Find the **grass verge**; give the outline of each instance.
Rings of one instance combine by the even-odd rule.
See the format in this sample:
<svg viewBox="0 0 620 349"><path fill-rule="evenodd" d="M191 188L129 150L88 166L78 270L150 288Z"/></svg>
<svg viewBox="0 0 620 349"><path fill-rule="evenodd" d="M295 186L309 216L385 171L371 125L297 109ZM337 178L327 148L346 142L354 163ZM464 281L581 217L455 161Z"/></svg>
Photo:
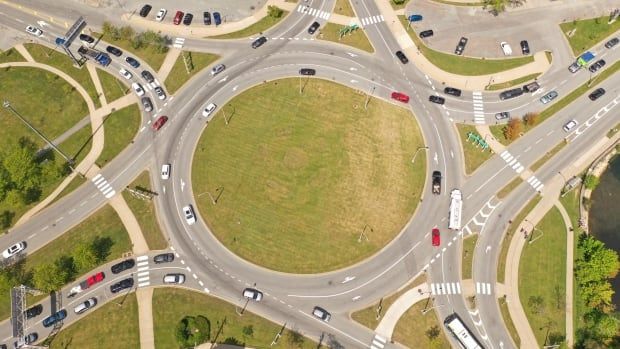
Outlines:
<svg viewBox="0 0 620 349"><path fill-rule="evenodd" d="M165 81L165 85L169 94L174 94L186 82L203 69L211 64L215 61L220 58L220 56L213 54L197 52L182 52L177 59L172 68ZM183 55L186 54L187 59L191 61L192 68L188 74L185 65Z"/></svg>
<svg viewBox="0 0 620 349"><path fill-rule="evenodd" d="M620 21L616 20L613 24L608 24L609 15L601 17L562 23L560 25L562 31L566 36L574 55L577 56L595 45L602 40L620 29ZM574 35L568 38L567 32L575 30Z"/></svg>
<svg viewBox="0 0 620 349"><path fill-rule="evenodd" d="M423 310L429 308L434 305L432 301L423 300L414 304L404 313L395 326L392 338L395 341L404 345L409 348L449 349L451 347L445 335L446 332L441 330L443 322L438 319L435 311L428 311L422 315ZM431 340L428 334L432 328L439 328L439 335Z"/></svg>
<svg viewBox="0 0 620 349"><path fill-rule="evenodd" d="M98 166L102 167L116 156L126 147L131 143L139 128L141 120L140 110L137 104L133 104L121 109L117 110L106 116L104 120L104 147L99 157L96 162Z"/></svg>
<svg viewBox="0 0 620 349"><path fill-rule="evenodd" d="M347 34L340 38L339 33L345 26L337 24L332 23L328 23L319 30L318 38L324 40L330 41L350 46L372 53L375 51L371 44L364 32L363 29L360 28L351 33Z"/></svg>
<svg viewBox="0 0 620 349"><path fill-rule="evenodd" d="M336 0L336 3L334 9L334 13L337 14L346 16L351 17L355 17L355 14L353 10L351 5L350 0ZM390 3L394 3L392 2L390 1Z"/></svg>
<svg viewBox="0 0 620 349"><path fill-rule="evenodd" d="M565 141L562 141L559 143L553 148L547 152L534 163L530 168L533 172L537 171L545 162L552 158L567 144Z"/></svg>
<svg viewBox="0 0 620 349"><path fill-rule="evenodd" d="M264 83L242 93L224 106L230 122L226 125L221 107L199 140L193 160L192 181L198 209L218 239L234 253L254 263L280 271L303 273L312 273L340 268L362 260L375 253L399 233L418 204L425 180L425 158L419 158L413 166L410 160L416 149L424 145L419 127L408 110L374 98L363 111L365 96L333 82L316 79L306 80L303 94L299 94L299 79L293 78ZM208 193L218 198L217 205L213 205ZM358 243L359 236L364 230L367 238ZM270 97L269 103L264 103L265 95Z"/></svg>
<svg viewBox="0 0 620 349"><path fill-rule="evenodd" d="M505 198L511 191L524 181L520 177L516 177L509 183L505 186L497 193L497 198L501 199Z"/></svg>
<svg viewBox="0 0 620 349"><path fill-rule="evenodd" d="M565 337L565 292L566 264L566 234L564 222L558 209L554 206L543 218L534 230L532 244L526 244L522 252L519 268L519 293L523 308L538 342L542 346L547 337Z"/></svg>
<svg viewBox="0 0 620 349"><path fill-rule="evenodd" d="M619 123L614 126L614 127L609 130L606 136L608 137L606 138L612 138L619 130L620 132L620 123Z"/></svg>
<svg viewBox="0 0 620 349"><path fill-rule="evenodd" d="M100 38L123 50L125 54L133 57L140 61L145 62L154 70L158 72L168 52L159 52L154 45L146 45L137 49L133 48L130 40L121 39L117 40L113 40L112 38L97 32L92 32L91 35L96 39ZM97 45L97 49L105 51L105 47ZM147 69L147 67L140 67L139 70Z"/></svg>
<svg viewBox="0 0 620 349"><path fill-rule="evenodd" d="M15 62L23 62L27 60L16 50L17 49L11 48L9 49L1 52L0 55L0 63Z"/></svg>
<svg viewBox="0 0 620 349"><path fill-rule="evenodd" d="M490 146L487 150L483 150L472 141L467 141L467 134L471 132L478 135L478 132L474 126L465 124L456 124L462 145L464 156L466 171L467 174L471 174L485 162L493 156Z"/></svg>
<svg viewBox="0 0 620 349"><path fill-rule="evenodd" d="M54 349L80 348L99 349L115 348L116 349L131 349L140 347L138 307L135 293L131 292L126 298L120 307L113 301L100 306L97 306L82 316L80 320L65 328L57 334L51 342L49 348ZM95 333L97 338L105 338L105 340L94 340Z"/></svg>
<svg viewBox="0 0 620 349"><path fill-rule="evenodd" d="M538 120L539 120L535 125L531 126L523 125L523 133L527 132L538 125L542 122L567 106L580 96L591 90L595 89L597 85L601 83L620 69L620 60L608 68L604 70L592 80L595 84L588 87L588 83L583 84L549 107L540 112ZM490 127L491 131L497 140L504 145L508 145L515 140L509 140L504 137L502 130L505 125L494 125Z"/></svg>
<svg viewBox="0 0 620 349"><path fill-rule="evenodd" d="M134 214L140 226L145 239L150 250L161 250L167 248L168 244L161 230L156 217L154 204L152 200L144 200L137 198L127 191L123 191L123 196L131 210ZM150 181L149 173L144 170L129 186L133 188L139 187L150 191L152 187Z"/></svg>
<svg viewBox="0 0 620 349"><path fill-rule="evenodd" d="M211 39L233 39L246 38L254 35L259 36L269 29L273 27L281 21L288 15L289 11L284 11L280 17L274 17L268 15L264 17L257 22L241 30L235 32L213 36L208 37Z"/></svg>
<svg viewBox="0 0 620 349"><path fill-rule="evenodd" d="M462 279L466 280L472 278L472 274L473 260L474 251L478 237L477 233L469 236L463 240L463 244L462 267Z"/></svg>
<svg viewBox="0 0 620 349"><path fill-rule="evenodd" d="M71 181L56 197L49 205L50 205L59 200L63 197L70 193L86 182L86 178L85 178L81 176L77 175Z"/></svg>
<svg viewBox="0 0 620 349"><path fill-rule="evenodd" d="M253 304L249 304L243 316L238 316L237 312L244 304L235 305L207 295L203 293L177 288L155 288L153 295L153 304L166 305L166 306L153 306L153 322L155 349L179 348L175 336L175 329L178 323L186 316L204 316L209 320L210 326L211 340L223 344L234 344L247 347L258 348L269 348L274 336L281 330L282 326L256 315L251 312ZM311 340L291 331L287 328L283 332L278 344L272 348L295 348L306 349L317 348L317 344ZM217 338L218 330L222 330Z"/></svg>
<svg viewBox="0 0 620 349"><path fill-rule="evenodd" d="M512 220L502 241L500 254L498 263L497 278L498 283L504 283L505 279L506 260L511 240L513 236L516 232L516 230L520 223L524 220L528 213L532 211L542 198L540 195L536 195Z"/></svg>
<svg viewBox="0 0 620 349"><path fill-rule="evenodd" d="M501 59L488 59L464 57L446 53L434 50L426 46L418 37L413 29L409 29L408 32L420 52L433 64L444 71L456 74L468 76L472 76L492 74L504 71L518 67L534 61L533 56L527 56L515 58ZM404 27L407 28L408 22L406 16L398 15L399 19Z"/></svg>
<svg viewBox="0 0 620 349"><path fill-rule="evenodd" d="M537 78L542 73L536 73L528 75L527 75L520 78L502 83L494 84L490 85L486 87L486 90L495 90L506 89L513 86L522 84L531 80L533 80Z"/></svg>
<svg viewBox="0 0 620 349"><path fill-rule="evenodd" d="M125 95L129 92L129 87L123 84L115 77L109 73L101 69L97 69L97 73L99 77L107 102L109 103Z"/></svg>
<svg viewBox="0 0 620 349"><path fill-rule="evenodd" d="M508 308L508 304L505 298L498 298L498 301L502 317L510 335L515 343L517 348L520 348L521 346L520 338L511 317Z"/></svg>

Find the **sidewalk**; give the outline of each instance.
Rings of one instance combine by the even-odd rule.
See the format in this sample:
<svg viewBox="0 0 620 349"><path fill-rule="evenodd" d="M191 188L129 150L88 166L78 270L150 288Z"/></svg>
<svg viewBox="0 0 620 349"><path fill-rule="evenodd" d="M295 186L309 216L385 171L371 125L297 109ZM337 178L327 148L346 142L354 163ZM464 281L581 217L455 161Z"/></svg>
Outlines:
<svg viewBox="0 0 620 349"><path fill-rule="evenodd" d="M34 58L32 56L29 52L23 45L24 44L19 44L14 46L14 48L29 62L35 62Z"/></svg>
<svg viewBox="0 0 620 349"><path fill-rule="evenodd" d="M558 201L556 201L555 205L561 214L566 228L567 240L566 272L566 284L565 288L566 296L565 310L566 314L565 318L571 321L565 321L566 341L568 348L572 348L574 343L573 312L573 278L574 244L573 228L571 220L564 206Z"/></svg>
<svg viewBox="0 0 620 349"><path fill-rule="evenodd" d="M430 289L428 283L425 282L409 290L399 297L388 309L375 330L376 333L391 340L394 329L398 321L409 308L418 302L426 299L430 297Z"/></svg>
<svg viewBox="0 0 620 349"><path fill-rule="evenodd" d="M156 74L158 77L159 81L163 84L181 53L180 49L172 47L168 52L159 70Z"/></svg>
<svg viewBox="0 0 620 349"><path fill-rule="evenodd" d="M152 307L152 298L154 289L150 286L145 288L137 288L136 293L138 307L140 342L140 349L155 349L154 340L153 320Z"/></svg>

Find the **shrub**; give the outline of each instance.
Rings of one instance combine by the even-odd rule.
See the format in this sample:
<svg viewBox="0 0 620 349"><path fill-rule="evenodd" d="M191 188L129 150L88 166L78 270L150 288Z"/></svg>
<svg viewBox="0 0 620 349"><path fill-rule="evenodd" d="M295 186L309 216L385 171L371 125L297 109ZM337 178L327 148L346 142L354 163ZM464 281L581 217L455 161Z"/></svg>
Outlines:
<svg viewBox="0 0 620 349"><path fill-rule="evenodd" d="M268 15L271 17L276 18L280 18L283 14L283 10L276 6L274 6L270 5L269 7L268 5Z"/></svg>
<svg viewBox="0 0 620 349"><path fill-rule="evenodd" d="M587 174L584 180L584 184L587 189L593 190L599 183L599 179L598 177L591 174Z"/></svg>

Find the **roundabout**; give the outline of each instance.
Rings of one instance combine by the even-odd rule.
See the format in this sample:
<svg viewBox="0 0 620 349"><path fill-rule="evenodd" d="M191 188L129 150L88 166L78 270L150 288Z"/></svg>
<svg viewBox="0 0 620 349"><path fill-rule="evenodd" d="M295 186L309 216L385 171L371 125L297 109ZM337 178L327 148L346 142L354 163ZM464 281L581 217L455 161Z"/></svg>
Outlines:
<svg viewBox="0 0 620 349"><path fill-rule="evenodd" d="M390 242L404 227L413 214L424 184L424 162L422 158L412 166L411 157L418 147L424 146L419 127L409 111L373 98L364 110L366 95L334 83L316 79L300 80L294 78L278 80L256 86L242 93L222 107L205 129L196 147L192 164L192 186L199 212L216 237L232 252L253 263L274 270L292 273L319 273L346 267L367 258Z"/></svg>

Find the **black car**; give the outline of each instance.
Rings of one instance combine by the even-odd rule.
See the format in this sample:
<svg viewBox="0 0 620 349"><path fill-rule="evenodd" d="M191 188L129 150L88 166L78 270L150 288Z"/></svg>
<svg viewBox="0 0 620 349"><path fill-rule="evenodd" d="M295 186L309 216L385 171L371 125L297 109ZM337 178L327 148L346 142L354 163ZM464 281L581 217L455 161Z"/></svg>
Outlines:
<svg viewBox="0 0 620 349"><path fill-rule="evenodd" d="M111 267L111 270L113 274L117 274L125 270L132 269L135 265L135 260L133 259L128 259L116 264Z"/></svg>
<svg viewBox="0 0 620 349"><path fill-rule="evenodd" d="M463 55L462 54L466 45L468 41L468 39L464 37L461 37L461 38L459 41L455 50L455 54L459 55Z"/></svg>
<svg viewBox="0 0 620 349"><path fill-rule="evenodd" d="M598 88L595 90L588 96L590 100L594 101L604 95L606 91L602 88Z"/></svg>
<svg viewBox="0 0 620 349"><path fill-rule="evenodd" d="M151 10L152 8L152 6L147 4L143 6L140 11L139 14L141 17L146 17Z"/></svg>
<svg viewBox="0 0 620 349"><path fill-rule="evenodd" d="M35 317L41 314L43 310L43 306L40 304L38 304L26 310L25 314L27 319L30 319Z"/></svg>
<svg viewBox="0 0 620 349"><path fill-rule="evenodd" d="M425 38L433 36L434 34L433 30L426 30L419 33L420 38Z"/></svg>
<svg viewBox="0 0 620 349"><path fill-rule="evenodd" d="M319 22L314 21L308 29L308 33L312 35L312 33L313 35L316 31L320 26Z"/></svg>
<svg viewBox="0 0 620 349"><path fill-rule="evenodd" d="M155 255L153 259L154 263L158 264L172 262L174 259L174 254L172 253L165 253L163 254Z"/></svg>
<svg viewBox="0 0 620 349"><path fill-rule="evenodd" d="M609 49L613 48L616 45L620 42L620 39L616 37L611 39L605 43L605 47Z"/></svg>
<svg viewBox="0 0 620 349"><path fill-rule="evenodd" d="M602 68L606 64L605 60L601 59L594 63L589 67L589 71L592 73L596 72L597 71Z"/></svg>
<svg viewBox="0 0 620 349"><path fill-rule="evenodd" d="M123 53L121 50L115 47L111 46L107 46L106 51L111 54L118 57L119 55L120 57Z"/></svg>
<svg viewBox="0 0 620 349"><path fill-rule="evenodd" d="M184 25L189 26L191 24L193 17L194 16L190 13L186 13L183 19L183 23Z"/></svg>
<svg viewBox="0 0 620 349"><path fill-rule="evenodd" d="M129 56L124 60L131 66L135 68L138 68L140 65L139 61L138 61L134 58Z"/></svg>
<svg viewBox="0 0 620 349"><path fill-rule="evenodd" d="M128 278L120 281L110 286L110 291L113 293L117 293L125 289L127 289L133 287L134 283L134 282L133 278Z"/></svg>
<svg viewBox="0 0 620 349"><path fill-rule="evenodd" d="M142 71L141 75L147 82L151 83L155 80L153 76L149 71L145 70L143 71Z"/></svg>
<svg viewBox="0 0 620 349"><path fill-rule="evenodd" d="M80 34L79 37L80 41L85 42L83 43L91 44L95 42L95 39L92 37L86 34Z"/></svg>
<svg viewBox="0 0 620 349"><path fill-rule="evenodd" d="M265 43L267 42L267 38L263 36L261 36L252 43L252 45L251 45L253 49L259 48L261 46Z"/></svg>
<svg viewBox="0 0 620 349"><path fill-rule="evenodd" d="M459 89L450 87L446 87L444 90L444 93L458 97L460 97L462 93L463 92Z"/></svg>
<svg viewBox="0 0 620 349"><path fill-rule="evenodd" d="M428 97L430 102L442 105L445 103L445 99L444 98L439 96L432 95Z"/></svg>
<svg viewBox="0 0 620 349"><path fill-rule="evenodd" d="M511 99L512 98L520 96L523 94L523 89L521 88L515 88L517 89L513 89L501 92L499 96L501 100Z"/></svg>
<svg viewBox="0 0 620 349"><path fill-rule="evenodd" d="M300 75L305 75L312 76L316 74L316 73L315 69L307 68L301 68L299 72Z"/></svg>
<svg viewBox="0 0 620 349"><path fill-rule="evenodd" d="M523 54L525 55L530 54L530 50L528 42L525 40L524 40L520 42L521 49Z"/></svg>
<svg viewBox="0 0 620 349"><path fill-rule="evenodd" d="M211 16L209 12L203 12L203 21L205 25L211 25Z"/></svg>
<svg viewBox="0 0 620 349"><path fill-rule="evenodd" d="M396 51L395 53L396 57L400 60L402 64L407 64L409 62L408 59L405 54L401 51Z"/></svg>

